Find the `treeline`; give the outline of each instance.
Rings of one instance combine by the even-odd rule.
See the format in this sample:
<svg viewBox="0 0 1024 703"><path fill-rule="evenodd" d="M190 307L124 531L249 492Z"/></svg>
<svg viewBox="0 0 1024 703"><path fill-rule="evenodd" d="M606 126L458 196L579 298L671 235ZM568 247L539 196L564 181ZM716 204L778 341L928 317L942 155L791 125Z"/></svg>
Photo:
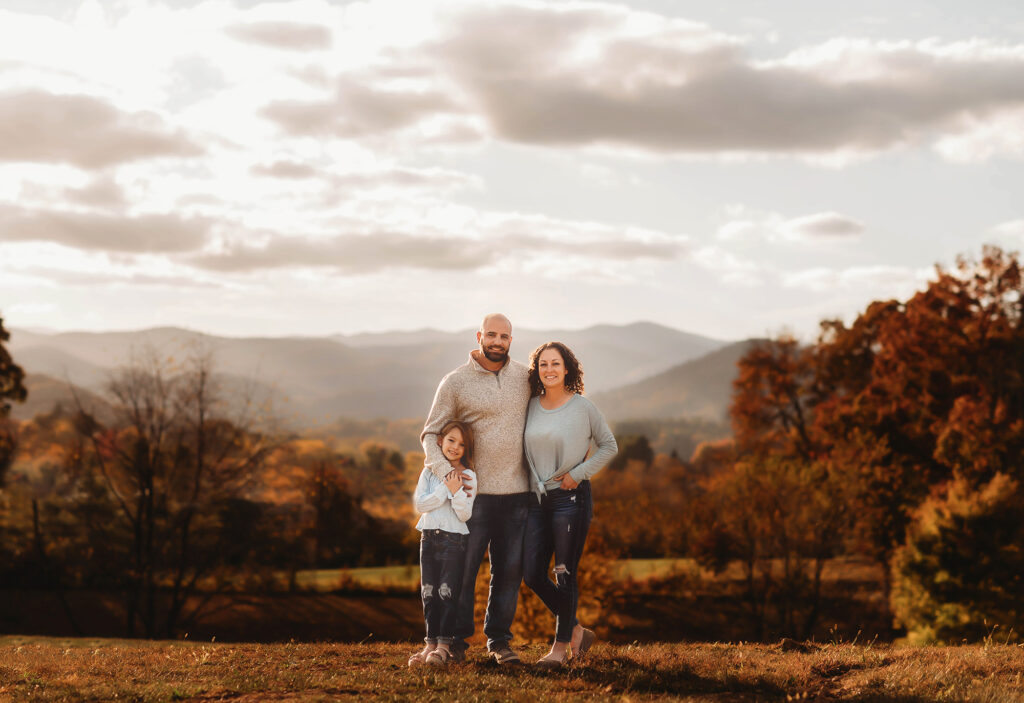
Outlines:
<svg viewBox="0 0 1024 703"><path fill-rule="evenodd" d="M410 533L406 457L389 447L367 442L354 451L338 451L323 440L280 437L260 427L256 404L225 397L209 356L198 354L181 363L151 355L115 372L106 387L103 417L78 404L20 423L3 420L2 489L0 493L0 587L54 589L74 628L79 618L63 594L70 589L92 589L121 594L127 636L171 637L201 617L217 592L289 588L299 570L409 562L416 545ZM20 375L9 372L10 389L20 388Z"/></svg>

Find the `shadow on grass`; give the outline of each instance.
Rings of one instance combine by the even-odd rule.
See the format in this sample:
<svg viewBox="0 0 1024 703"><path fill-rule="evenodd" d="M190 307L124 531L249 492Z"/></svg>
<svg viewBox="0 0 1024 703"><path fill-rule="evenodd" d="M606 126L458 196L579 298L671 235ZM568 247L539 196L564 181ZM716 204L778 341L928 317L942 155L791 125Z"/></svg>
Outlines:
<svg viewBox="0 0 1024 703"><path fill-rule="evenodd" d="M722 677L702 675L685 663L650 664L619 656L604 656L569 665L562 669L550 670L539 669L527 664L501 667L491 662L474 661L453 670L464 675L486 675L512 679L528 677L552 681L579 682L585 685L577 689L609 697L627 696L631 694L690 696L726 701L797 700L838 700L862 703L929 703L935 699L929 696L903 695L870 690L857 693L839 690L837 683L845 673L863 668L859 666L811 667L811 680L784 687L764 677L739 678L726 674Z"/></svg>
<svg viewBox="0 0 1024 703"><path fill-rule="evenodd" d="M687 665L678 663L667 666L640 663L625 657L600 657L578 664L571 664L562 669L546 670L527 664L500 667L492 662L471 662L461 671L512 678L533 677L554 680L577 680L585 683L587 691L600 691L603 695L616 696L630 693L639 694L746 694L784 699L787 692L772 682L762 679L748 682L730 678L723 680L700 675Z"/></svg>

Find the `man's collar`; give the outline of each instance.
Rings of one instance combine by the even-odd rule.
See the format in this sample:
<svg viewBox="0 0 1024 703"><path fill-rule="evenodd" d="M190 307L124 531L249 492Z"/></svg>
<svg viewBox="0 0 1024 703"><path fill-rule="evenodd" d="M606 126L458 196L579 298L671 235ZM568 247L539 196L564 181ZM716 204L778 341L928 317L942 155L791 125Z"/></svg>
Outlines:
<svg viewBox="0 0 1024 703"><path fill-rule="evenodd" d="M504 365L495 371L492 371L484 367L479 361L478 356L482 353L478 350L473 350L469 352L469 359L473 366L479 371L489 373L500 373L506 368L507 368L511 360L511 356L507 356Z"/></svg>

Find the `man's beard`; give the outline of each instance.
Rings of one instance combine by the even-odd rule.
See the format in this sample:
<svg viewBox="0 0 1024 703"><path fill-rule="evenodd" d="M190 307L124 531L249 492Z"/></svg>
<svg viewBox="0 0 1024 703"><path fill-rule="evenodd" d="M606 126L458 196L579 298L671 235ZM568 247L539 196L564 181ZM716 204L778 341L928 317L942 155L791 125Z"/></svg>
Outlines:
<svg viewBox="0 0 1024 703"><path fill-rule="evenodd" d="M481 347L481 351L488 360L494 362L503 362L507 360L508 356L508 350L503 348L499 349L493 349L485 347Z"/></svg>

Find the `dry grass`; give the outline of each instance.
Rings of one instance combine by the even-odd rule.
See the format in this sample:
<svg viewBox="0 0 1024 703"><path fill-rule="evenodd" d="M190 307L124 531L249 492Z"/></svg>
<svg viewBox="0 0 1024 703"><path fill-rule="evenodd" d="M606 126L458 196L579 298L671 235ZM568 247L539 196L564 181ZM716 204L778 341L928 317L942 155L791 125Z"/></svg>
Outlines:
<svg viewBox="0 0 1024 703"><path fill-rule="evenodd" d="M1000 645L923 649L842 644L806 645L658 644L596 647L586 659L556 673L542 673L528 667L498 669L476 649L468 662L441 671L428 668L408 669L404 661L414 648L408 644L238 644L0 637L0 700L77 701L271 700L282 701L378 698L388 700L548 700L563 701L611 696L625 700L752 701L820 700L873 701L987 701L1003 703L1024 701L1024 648ZM526 661L536 660L544 651L543 645L530 645L522 649Z"/></svg>

